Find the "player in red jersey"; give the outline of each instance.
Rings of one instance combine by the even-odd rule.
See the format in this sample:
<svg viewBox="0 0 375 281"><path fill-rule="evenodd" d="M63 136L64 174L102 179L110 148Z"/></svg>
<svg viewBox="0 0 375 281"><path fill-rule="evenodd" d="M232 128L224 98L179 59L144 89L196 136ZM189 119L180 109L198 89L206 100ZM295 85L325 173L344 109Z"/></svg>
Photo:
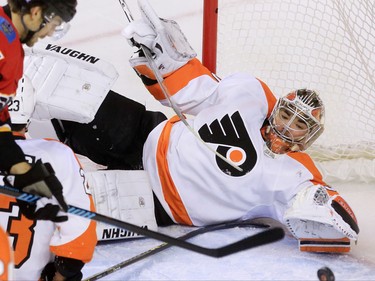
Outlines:
<svg viewBox="0 0 375 281"><path fill-rule="evenodd" d="M66 205L61 195L61 189L59 184L53 186L49 182L48 178L55 178L53 174L46 171L43 163L31 167L25 160L25 157L22 151L15 143L11 132L10 123L11 122L8 111L8 105L12 102L12 98L16 92L18 81L21 77L23 72L23 64L24 52L22 48L22 42L31 47L39 38L43 38L48 35L52 36L55 31L59 31L60 36L64 31L67 22L71 20L75 13L76 0L66 1L9 0L7 5L0 8L0 124L0 170L15 176L13 180L9 183L15 187L28 191L34 190L41 195L49 197L52 192L58 199L63 208Z"/></svg>
<svg viewBox="0 0 375 281"><path fill-rule="evenodd" d="M42 196L50 197L54 196L61 207L66 210L67 206L64 200L62 192L62 187L53 170L48 170L44 164L40 161L33 165L29 165L21 148L16 144L11 131L11 122L8 110L8 105L12 103L12 98L15 96L19 79L22 78L24 53L22 46L24 44L31 46L36 43L39 38L43 38L47 36L52 36L59 37L65 33L67 29L67 23L75 16L76 10L77 0L8 0L8 4L0 8L0 170L9 175L5 179L6 184L27 192L34 192ZM7 266L4 269L4 275L7 275ZM39 219L36 215L35 219Z"/></svg>

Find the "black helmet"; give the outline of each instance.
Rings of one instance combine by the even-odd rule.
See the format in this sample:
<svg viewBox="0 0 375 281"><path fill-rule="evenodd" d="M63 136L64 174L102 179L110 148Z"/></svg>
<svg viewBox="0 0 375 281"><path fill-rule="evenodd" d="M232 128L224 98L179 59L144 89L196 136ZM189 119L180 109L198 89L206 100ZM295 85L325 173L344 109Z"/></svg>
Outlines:
<svg viewBox="0 0 375 281"><path fill-rule="evenodd" d="M50 15L54 14L59 16L64 20L62 21L68 22L73 18L76 12L77 0L46 0L42 1L46 4L46 10L45 8L44 12L46 15ZM34 0L29 0L32 1Z"/></svg>
<svg viewBox="0 0 375 281"><path fill-rule="evenodd" d="M74 16L76 12L77 0L8 0L8 2L14 11L28 12L32 7L37 6L41 6L45 15L50 18L57 15L61 17L64 22L69 22Z"/></svg>

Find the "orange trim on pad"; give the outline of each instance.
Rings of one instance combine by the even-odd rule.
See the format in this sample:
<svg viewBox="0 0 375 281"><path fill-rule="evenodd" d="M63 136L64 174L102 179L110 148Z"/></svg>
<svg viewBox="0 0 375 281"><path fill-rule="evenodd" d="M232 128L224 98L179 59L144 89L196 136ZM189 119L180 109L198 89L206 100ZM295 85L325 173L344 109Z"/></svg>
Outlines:
<svg viewBox="0 0 375 281"><path fill-rule="evenodd" d="M307 238L303 239L299 239L299 245L300 251L309 252L333 253L345 253L349 252L351 248L350 243L350 239L349 239L345 237L344 238L338 239L311 239Z"/></svg>

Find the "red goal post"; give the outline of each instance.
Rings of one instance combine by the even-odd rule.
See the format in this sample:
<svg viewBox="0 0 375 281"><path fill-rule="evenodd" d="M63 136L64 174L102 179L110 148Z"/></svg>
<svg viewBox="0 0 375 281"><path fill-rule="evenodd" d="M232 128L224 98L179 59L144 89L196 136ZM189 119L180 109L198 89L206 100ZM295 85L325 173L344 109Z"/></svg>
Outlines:
<svg viewBox="0 0 375 281"><path fill-rule="evenodd" d="M216 73L217 46L217 38L218 8L218 0L204 0L203 19L203 31L202 36L203 34L202 43L203 41L202 50L202 62L211 72Z"/></svg>
<svg viewBox="0 0 375 281"><path fill-rule="evenodd" d="M307 87L317 90L325 101L326 109L325 132L308 151L326 173L340 173L339 177L344 180L358 179L366 181L375 181L375 14L375 2L371 0L246 0L204 0L202 61L211 71L222 77L234 72L248 72L265 81L274 93L278 96L286 93L293 89Z"/></svg>

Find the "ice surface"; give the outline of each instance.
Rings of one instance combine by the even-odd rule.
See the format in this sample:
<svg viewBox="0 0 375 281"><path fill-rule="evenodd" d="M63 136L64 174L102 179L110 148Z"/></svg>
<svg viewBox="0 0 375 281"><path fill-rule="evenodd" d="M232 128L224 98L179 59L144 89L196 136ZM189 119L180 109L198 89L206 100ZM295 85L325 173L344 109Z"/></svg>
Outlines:
<svg viewBox="0 0 375 281"><path fill-rule="evenodd" d="M329 266L335 274L336 280L375 280L375 263L363 255L357 253L341 254L327 254L305 253L299 252L296 240L288 236L281 241L241 252L225 257L216 259L175 247L171 248L131 265L103 278L103 280L317 280L317 270L324 266ZM160 243L150 239L137 239L137 240L99 245L96 250L94 260L84 270L86 277L90 276L139 253L154 247ZM218 247L255 233L260 230L253 228L235 228L201 235L190 240L191 242L208 247ZM175 236L179 236L189 228L173 226L163 230Z"/></svg>

